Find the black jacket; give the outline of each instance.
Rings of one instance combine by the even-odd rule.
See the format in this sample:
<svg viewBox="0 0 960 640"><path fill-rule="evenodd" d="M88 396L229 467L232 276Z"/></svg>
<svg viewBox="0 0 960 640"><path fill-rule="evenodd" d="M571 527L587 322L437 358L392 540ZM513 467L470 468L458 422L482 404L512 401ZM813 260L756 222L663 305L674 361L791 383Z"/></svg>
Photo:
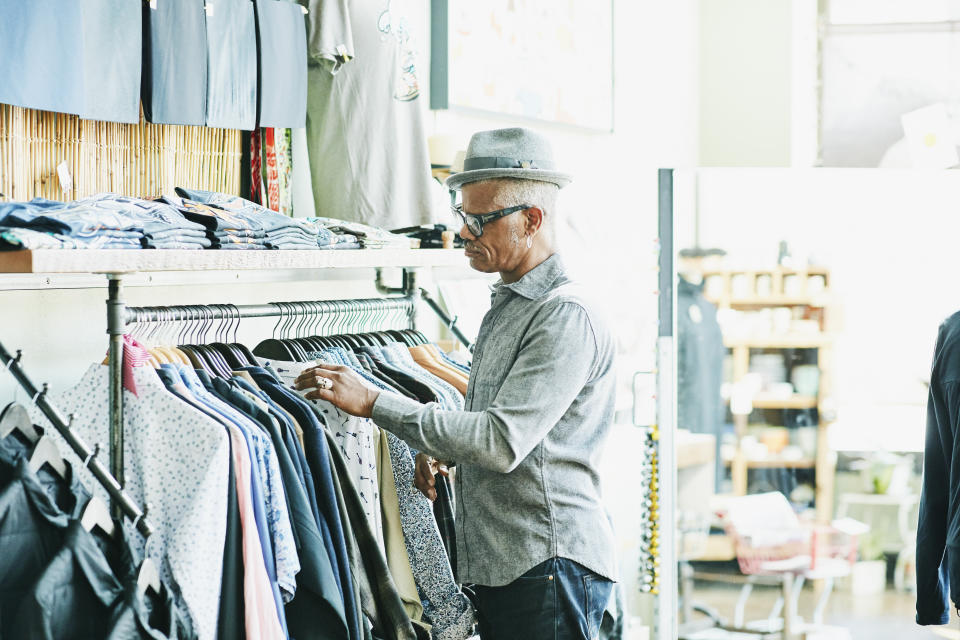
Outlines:
<svg viewBox="0 0 960 640"><path fill-rule="evenodd" d="M940 327L934 355L928 397L924 471L916 549L917 609L916 621L923 625L948 623L950 617L948 593L952 593L953 602L960 608L960 449L955 442L960 422L960 311L946 320Z"/></svg>

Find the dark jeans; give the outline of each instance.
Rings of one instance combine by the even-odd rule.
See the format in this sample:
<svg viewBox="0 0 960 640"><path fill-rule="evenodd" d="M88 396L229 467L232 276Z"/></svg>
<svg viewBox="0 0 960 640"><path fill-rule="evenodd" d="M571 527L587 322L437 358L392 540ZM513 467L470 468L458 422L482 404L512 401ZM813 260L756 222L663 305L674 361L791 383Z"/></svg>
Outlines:
<svg viewBox="0 0 960 640"><path fill-rule="evenodd" d="M610 599L613 583L571 560L555 557L538 565L510 584L499 587L475 586L476 602L479 615L479 629L481 640L593 640L598 637L603 613Z"/></svg>

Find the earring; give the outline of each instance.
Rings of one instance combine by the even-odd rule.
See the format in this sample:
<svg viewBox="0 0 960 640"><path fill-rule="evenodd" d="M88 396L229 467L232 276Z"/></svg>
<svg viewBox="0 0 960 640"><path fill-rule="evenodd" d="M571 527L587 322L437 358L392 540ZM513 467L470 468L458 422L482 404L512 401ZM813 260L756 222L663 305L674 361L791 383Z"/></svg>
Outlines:
<svg viewBox="0 0 960 640"><path fill-rule="evenodd" d="M527 236L526 241L526 245L528 249L532 247L532 236Z"/></svg>

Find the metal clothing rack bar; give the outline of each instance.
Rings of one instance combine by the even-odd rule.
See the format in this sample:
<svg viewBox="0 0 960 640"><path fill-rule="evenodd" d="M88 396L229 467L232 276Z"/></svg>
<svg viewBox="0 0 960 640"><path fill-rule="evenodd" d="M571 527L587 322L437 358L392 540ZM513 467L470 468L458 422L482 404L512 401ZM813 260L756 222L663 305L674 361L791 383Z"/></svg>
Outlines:
<svg viewBox="0 0 960 640"><path fill-rule="evenodd" d="M204 319L229 319L263 317L290 317L315 313L311 305L330 307L331 301L276 303L257 305L201 305L187 306L159 307L126 307L122 297L122 273L108 273L107 332L110 337L109 375L110 383L109 409L110 429L110 459L113 478L122 481L124 477L123 444L124 439L122 379L123 365L123 338L130 324L147 322L197 320L196 310L202 308ZM420 297L415 268L403 270L403 286L399 288L383 287L380 269L377 270L377 290L385 295L401 294L391 298L341 301L346 312L362 311L365 304L373 310L404 308L408 313L409 328L416 328L417 308ZM126 508L118 499L111 507L115 517Z"/></svg>
<svg viewBox="0 0 960 640"><path fill-rule="evenodd" d="M45 384L39 391L26 374L20 363L21 354L19 350L16 356L11 356L4 346L0 343L0 365L9 372L32 399L32 403L36 405L44 414L102 486L106 489L111 499L111 504L124 515L132 520L138 531L145 537L149 537L153 531L146 517L146 511L140 509L122 488L115 476L110 473L98 458L99 446L92 451L71 428L72 416L66 420L58 409L46 399L47 388Z"/></svg>
<svg viewBox="0 0 960 640"><path fill-rule="evenodd" d="M295 317L336 313L350 314L377 311L406 311L409 317L413 309L413 301L410 297L382 298L329 301L296 301L249 305L186 305L155 307L128 307L125 312L126 324L172 321L207 320L224 320L245 318L284 317Z"/></svg>
<svg viewBox="0 0 960 640"><path fill-rule="evenodd" d="M434 300L426 290L421 287L420 292L422 298L428 305L438 316L444 324L471 353L473 350L473 345L461 330L457 324L458 317L451 318L435 299Z"/></svg>

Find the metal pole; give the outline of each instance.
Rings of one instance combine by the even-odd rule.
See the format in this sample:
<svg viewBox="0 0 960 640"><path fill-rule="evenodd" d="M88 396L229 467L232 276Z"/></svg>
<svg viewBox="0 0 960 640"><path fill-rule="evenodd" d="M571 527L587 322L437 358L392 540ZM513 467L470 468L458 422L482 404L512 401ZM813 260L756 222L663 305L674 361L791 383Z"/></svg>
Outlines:
<svg viewBox="0 0 960 640"><path fill-rule="evenodd" d="M107 325L107 332L109 336L109 414L110 440L110 468L113 476L122 488L125 484L124 467L124 437L122 381L123 365L123 338L126 328L126 309L122 297L121 275L117 274L108 274ZM113 500L112 511L115 519L121 516L119 505Z"/></svg>
<svg viewBox="0 0 960 640"><path fill-rule="evenodd" d="M659 534L660 573L656 615L656 639L661 640L674 640L677 636L677 603L678 599L675 502L677 486L676 460L674 447L676 390L676 313L676 267L674 262L675 248L675 220L673 202L673 169L659 169L659 241L660 245L659 272L659 335L657 343L657 394L658 477L659 491L657 527Z"/></svg>
<svg viewBox="0 0 960 640"><path fill-rule="evenodd" d="M123 314L127 324L170 321L195 320L198 308L203 310L205 319L211 320L228 319L307 315L316 314L317 310L312 301L296 301L292 302L249 305L182 305L167 307L124 307ZM406 309L411 303L411 299L406 297L350 300L353 310L363 309L365 304L369 304L371 309ZM341 301L317 301L322 302L335 303ZM281 310L280 304L284 305L285 309Z"/></svg>
<svg viewBox="0 0 960 640"><path fill-rule="evenodd" d="M417 285L417 274L415 269L404 269L403 273L404 295L410 302L410 306L409 329L417 329L417 321L418 303L420 299L420 289Z"/></svg>
<svg viewBox="0 0 960 640"><path fill-rule="evenodd" d="M460 329L456 323L457 319L449 316L436 300L435 301L425 289L421 288L419 290L422 298L437 315L443 323L469 351L473 352L473 346L471 342Z"/></svg>
<svg viewBox="0 0 960 640"><path fill-rule="evenodd" d="M7 369L14 378L32 399L32 403L40 409L75 453L89 469L98 482L106 488L111 497L111 502L116 506L129 518L136 523L137 530L146 537L151 535L152 529L146 519L146 510L142 511L136 504L122 489L116 478L109 473L98 457L99 447L91 451L87 444L69 427L73 417L65 418L58 409L46 399L46 386L39 391L23 370L20 361L20 351L15 358L0 343L0 368Z"/></svg>

